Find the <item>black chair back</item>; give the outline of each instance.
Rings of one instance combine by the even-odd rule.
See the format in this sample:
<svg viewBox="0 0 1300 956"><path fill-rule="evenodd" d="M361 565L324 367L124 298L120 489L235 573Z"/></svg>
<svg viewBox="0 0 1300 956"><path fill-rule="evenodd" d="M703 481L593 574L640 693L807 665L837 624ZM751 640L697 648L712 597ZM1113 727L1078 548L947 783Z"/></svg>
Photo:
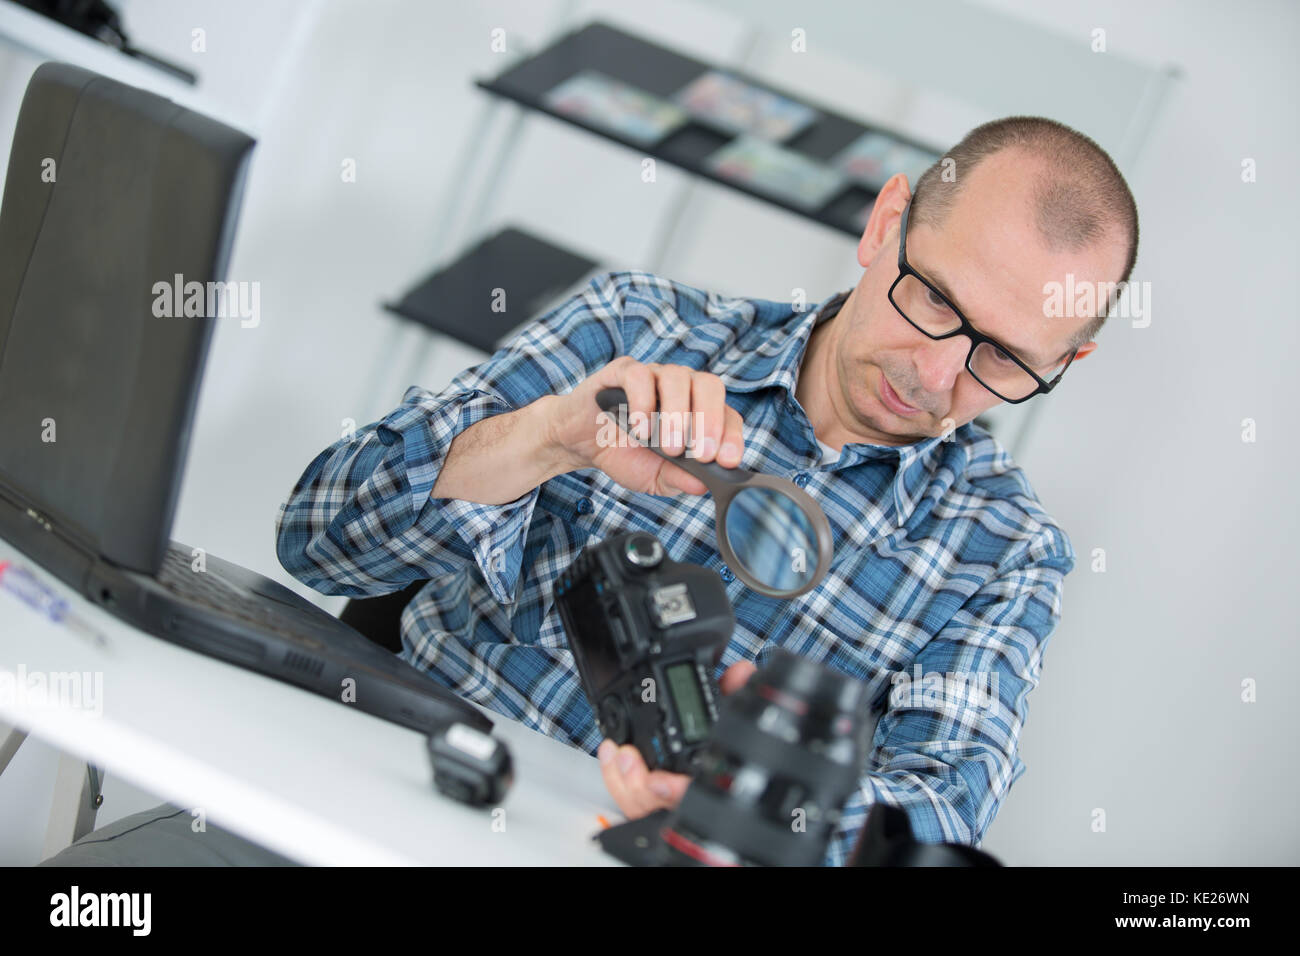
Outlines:
<svg viewBox="0 0 1300 956"><path fill-rule="evenodd" d="M402 651L400 635L400 622L402 611L422 588L427 584L427 580L416 580L401 591L373 598L353 599L348 602L339 616L341 620L351 626L373 642L395 653Z"/></svg>

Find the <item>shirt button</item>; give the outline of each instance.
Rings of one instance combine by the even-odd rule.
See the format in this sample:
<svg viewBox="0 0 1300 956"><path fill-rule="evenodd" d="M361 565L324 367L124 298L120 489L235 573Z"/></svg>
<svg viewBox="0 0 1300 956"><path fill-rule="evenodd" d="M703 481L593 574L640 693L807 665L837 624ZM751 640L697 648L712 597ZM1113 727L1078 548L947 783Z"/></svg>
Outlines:
<svg viewBox="0 0 1300 956"><path fill-rule="evenodd" d="M577 502L576 508L577 514L584 515L592 513L594 509L593 505L590 499L584 497Z"/></svg>
<svg viewBox="0 0 1300 956"><path fill-rule="evenodd" d="M729 583L733 582L735 578L735 574L725 565L723 565L720 571L720 575L724 582Z"/></svg>
<svg viewBox="0 0 1300 956"><path fill-rule="evenodd" d="M809 476L805 473L799 473L794 477L794 482L798 487L802 488L806 487L809 482Z"/></svg>

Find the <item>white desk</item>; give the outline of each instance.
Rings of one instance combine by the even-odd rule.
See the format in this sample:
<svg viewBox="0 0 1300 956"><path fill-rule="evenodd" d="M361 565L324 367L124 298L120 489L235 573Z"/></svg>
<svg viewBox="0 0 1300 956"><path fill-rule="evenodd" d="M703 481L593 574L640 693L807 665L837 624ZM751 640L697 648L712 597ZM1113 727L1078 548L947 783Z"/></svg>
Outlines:
<svg viewBox="0 0 1300 956"><path fill-rule="evenodd" d="M595 758L499 715L489 714L514 757L515 783L503 802L505 829L494 833L491 810L476 811L439 795L433 788L422 735L291 686L173 645L138 631L77 596L2 539L0 557L30 568L75 604L79 615L99 628L110 644L102 650L73 631L51 622L9 593L0 590L0 670L17 677L20 663L28 672L102 672L102 716L84 709L32 707L0 694L0 718L180 806L203 808L208 819L299 862L320 865L454 864L459 865L616 865L590 838L599 828L597 813L614 822L622 818L604 787Z"/></svg>

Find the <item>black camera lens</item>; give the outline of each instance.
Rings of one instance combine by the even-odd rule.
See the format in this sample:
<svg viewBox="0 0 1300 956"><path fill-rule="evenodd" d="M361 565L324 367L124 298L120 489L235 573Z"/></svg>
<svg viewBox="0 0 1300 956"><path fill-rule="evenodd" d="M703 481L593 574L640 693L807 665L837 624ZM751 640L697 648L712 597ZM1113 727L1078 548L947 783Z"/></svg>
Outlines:
<svg viewBox="0 0 1300 956"><path fill-rule="evenodd" d="M877 802L870 809L857 844L846 864L851 867L1000 867L1002 863L986 852L967 845L948 843L943 844L921 843L915 839L908 816L903 809Z"/></svg>
<svg viewBox="0 0 1300 956"><path fill-rule="evenodd" d="M504 743L465 724L454 722L435 727L427 737L426 746L432 768L435 787L446 796L474 806L485 807L500 803L512 785L514 777L512 756Z"/></svg>
<svg viewBox="0 0 1300 956"><path fill-rule="evenodd" d="M724 702L710 741L702 750L693 781L661 835L669 855L677 865L726 865L731 864L819 866L844 805L857 783L868 749L869 705L864 684L823 665L778 648L767 665Z"/></svg>

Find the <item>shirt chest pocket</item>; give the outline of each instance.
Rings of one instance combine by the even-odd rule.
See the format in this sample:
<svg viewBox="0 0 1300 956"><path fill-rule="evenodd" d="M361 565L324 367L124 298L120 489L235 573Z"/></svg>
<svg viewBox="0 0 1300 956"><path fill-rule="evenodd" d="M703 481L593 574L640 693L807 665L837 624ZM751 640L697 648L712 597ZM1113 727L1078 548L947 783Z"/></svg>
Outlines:
<svg viewBox="0 0 1300 956"><path fill-rule="evenodd" d="M635 493L623 488L599 472L589 470L564 474L548 481L540 489L536 508L562 523L570 532L571 546L575 549L570 559L591 539L600 540L630 531L646 531L663 538L662 529L672 522L671 515L684 506L680 500Z"/></svg>
<svg viewBox="0 0 1300 956"><path fill-rule="evenodd" d="M540 487L536 507L556 517L567 518L583 513L587 513L592 504L594 485L589 476L583 472L574 472L560 475L547 481Z"/></svg>

